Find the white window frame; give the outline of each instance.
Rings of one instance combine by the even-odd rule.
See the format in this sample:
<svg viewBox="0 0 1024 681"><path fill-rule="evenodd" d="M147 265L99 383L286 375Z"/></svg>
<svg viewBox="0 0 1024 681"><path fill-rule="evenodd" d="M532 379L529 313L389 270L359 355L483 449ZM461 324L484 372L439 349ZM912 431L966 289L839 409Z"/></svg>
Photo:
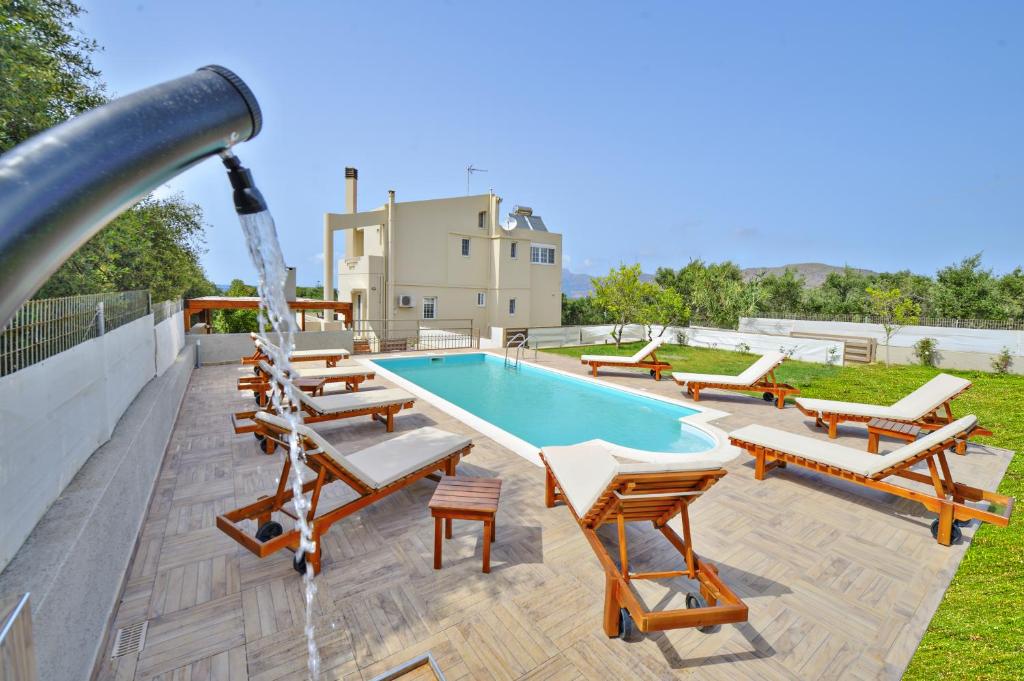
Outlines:
<svg viewBox="0 0 1024 681"><path fill-rule="evenodd" d="M422 299L421 311L422 317L425 320L429 319L433 320L437 319L438 303L437 296L424 296ZM427 317L427 310L428 300L431 306L431 315Z"/></svg>
<svg viewBox="0 0 1024 681"><path fill-rule="evenodd" d="M471 239L467 238L461 238L460 247L460 252L463 257L470 257L471 251Z"/></svg>
<svg viewBox="0 0 1024 681"><path fill-rule="evenodd" d="M510 259L518 259L518 242L512 241L510 248Z"/></svg>
<svg viewBox="0 0 1024 681"><path fill-rule="evenodd" d="M477 292L477 307L486 307L486 292Z"/></svg>
<svg viewBox="0 0 1024 681"><path fill-rule="evenodd" d="M515 316L516 312L517 304L515 297L509 299L509 316Z"/></svg>
<svg viewBox="0 0 1024 681"><path fill-rule="evenodd" d="M530 246L530 264L552 265L556 264L555 246L547 244L531 243ZM548 252L550 253L550 261L545 260L542 254ZM538 259L534 258L535 251L538 255Z"/></svg>
<svg viewBox="0 0 1024 681"><path fill-rule="evenodd" d="M483 229L487 228L487 211L480 211L478 214L478 228Z"/></svg>

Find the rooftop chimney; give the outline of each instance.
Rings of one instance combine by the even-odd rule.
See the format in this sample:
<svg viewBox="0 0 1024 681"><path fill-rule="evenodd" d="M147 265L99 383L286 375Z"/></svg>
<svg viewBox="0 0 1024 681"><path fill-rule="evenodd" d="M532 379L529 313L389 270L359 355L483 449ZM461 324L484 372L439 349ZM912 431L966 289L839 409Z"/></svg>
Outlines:
<svg viewBox="0 0 1024 681"><path fill-rule="evenodd" d="M345 167L345 204L347 213L357 213L357 190L358 170L353 167Z"/></svg>

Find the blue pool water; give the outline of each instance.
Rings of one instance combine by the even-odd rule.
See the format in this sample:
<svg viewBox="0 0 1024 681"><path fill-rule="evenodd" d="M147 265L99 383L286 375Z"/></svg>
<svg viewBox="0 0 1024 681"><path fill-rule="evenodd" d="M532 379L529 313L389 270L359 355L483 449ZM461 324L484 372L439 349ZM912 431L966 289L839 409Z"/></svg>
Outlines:
<svg viewBox="0 0 1024 681"><path fill-rule="evenodd" d="M712 438L678 419L697 412L691 409L601 385L588 379L572 377L524 364L517 368L506 368L502 358L483 353L473 354L375 360L378 365L537 447L572 444L597 438L628 447L651 451L684 453L706 451L716 445Z"/></svg>

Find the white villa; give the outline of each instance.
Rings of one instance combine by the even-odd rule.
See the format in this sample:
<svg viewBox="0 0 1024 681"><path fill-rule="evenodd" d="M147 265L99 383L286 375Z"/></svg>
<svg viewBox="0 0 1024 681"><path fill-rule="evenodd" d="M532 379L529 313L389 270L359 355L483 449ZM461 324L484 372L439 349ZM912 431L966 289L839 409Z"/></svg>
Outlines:
<svg viewBox="0 0 1024 681"><path fill-rule="evenodd" d="M560 325L562 236L549 231L540 217L529 208L517 206L505 219L500 219L501 198L494 193L398 203L390 190L385 204L369 211L357 211L357 169L346 167L346 214L326 213L324 217L324 297L331 300L336 265L339 299L352 301L355 326L382 321L416 321L471 320L473 328L488 336L495 329ZM339 229L345 232L344 256L335 263L334 236Z"/></svg>

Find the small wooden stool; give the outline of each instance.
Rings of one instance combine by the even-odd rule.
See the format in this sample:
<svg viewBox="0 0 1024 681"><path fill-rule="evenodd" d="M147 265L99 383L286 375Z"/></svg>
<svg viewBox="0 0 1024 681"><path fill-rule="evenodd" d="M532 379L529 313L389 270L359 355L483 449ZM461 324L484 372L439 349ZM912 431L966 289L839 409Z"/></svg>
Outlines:
<svg viewBox="0 0 1024 681"><path fill-rule="evenodd" d="M876 418L870 420L867 425L869 435L867 448L870 453L878 453L880 436L886 436L909 442L916 441L922 429L916 425Z"/></svg>
<svg viewBox="0 0 1024 681"><path fill-rule="evenodd" d="M445 538L452 538L452 519L477 520L484 523L483 565L482 570L485 574L490 572L490 547L495 538L495 515L498 507L501 484L501 479L457 476L442 476L438 485L428 505L435 520L434 559L434 569L440 569L442 564L442 543L441 528L443 519L445 524L444 534Z"/></svg>

